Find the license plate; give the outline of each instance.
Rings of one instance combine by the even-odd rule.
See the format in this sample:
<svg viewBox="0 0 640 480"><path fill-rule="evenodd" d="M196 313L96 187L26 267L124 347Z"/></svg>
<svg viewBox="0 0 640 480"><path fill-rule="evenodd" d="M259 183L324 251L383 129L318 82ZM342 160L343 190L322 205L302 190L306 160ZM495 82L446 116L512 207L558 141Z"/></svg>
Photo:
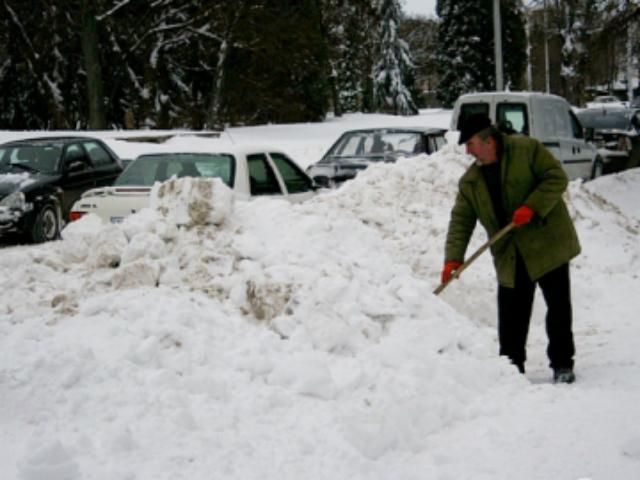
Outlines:
<svg viewBox="0 0 640 480"><path fill-rule="evenodd" d="M115 217L111 216L110 219L111 223L116 224L122 223L124 217Z"/></svg>

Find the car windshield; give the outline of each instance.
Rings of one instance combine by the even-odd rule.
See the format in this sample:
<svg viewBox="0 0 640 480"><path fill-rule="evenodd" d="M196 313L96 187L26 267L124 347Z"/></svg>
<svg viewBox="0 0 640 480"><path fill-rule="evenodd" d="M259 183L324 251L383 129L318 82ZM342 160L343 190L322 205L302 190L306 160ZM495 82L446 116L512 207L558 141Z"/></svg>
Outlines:
<svg viewBox="0 0 640 480"><path fill-rule="evenodd" d="M113 184L117 186L133 185L140 186L151 186L156 182L163 182L174 176L179 177L195 177L220 178L227 186L232 187L235 173L235 160L232 155L224 154L192 153L172 153L168 154L155 154L143 155L134 160L128 167L117 179Z"/></svg>
<svg viewBox="0 0 640 480"><path fill-rule="evenodd" d="M356 157L361 158L366 158L370 160L382 160L385 156L392 155L405 154L409 155L421 153L423 151L421 134L417 132L390 130L381 130L377 131L355 132L346 134L332 147L325 158L329 161L352 158Z"/></svg>
<svg viewBox="0 0 640 480"><path fill-rule="evenodd" d="M604 129L628 130L630 126L630 120L628 114L624 112L603 111L596 114L584 114L579 117L580 121L585 128Z"/></svg>
<svg viewBox="0 0 640 480"><path fill-rule="evenodd" d="M0 167L1 171L20 170L47 173L53 173L58 171L58 164L62 149L59 145L17 145L0 148Z"/></svg>
<svg viewBox="0 0 640 480"><path fill-rule="evenodd" d="M601 103L605 103L620 102L620 99L614 96L597 96L599 97L595 97L594 102Z"/></svg>

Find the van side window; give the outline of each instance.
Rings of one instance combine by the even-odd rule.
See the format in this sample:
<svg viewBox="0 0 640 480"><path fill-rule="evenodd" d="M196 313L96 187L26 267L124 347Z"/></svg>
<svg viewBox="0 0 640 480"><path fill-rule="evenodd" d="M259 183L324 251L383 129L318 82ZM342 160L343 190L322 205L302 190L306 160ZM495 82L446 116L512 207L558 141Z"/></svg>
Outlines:
<svg viewBox="0 0 640 480"><path fill-rule="evenodd" d="M571 125L573 132L573 134L574 138L578 138L580 139L584 138L584 133L583 128L574 112L570 110L569 109L569 113L571 121Z"/></svg>
<svg viewBox="0 0 640 480"><path fill-rule="evenodd" d="M476 114L483 114L490 117L489 108L489 104L484 102L479 102L477 103L465 103L460 106L460 108L457 125L457 130L461 130L461 127L469 116Z"/></svg>
<svg viewBox="0 0 640 480"><path fill-rule="evenodd" d="M505 133L517 133L527 135L529 135L529 129L527 108L525 104L521 103L501 103L497 105L496 114L496 122L499 129Z"/></svg>

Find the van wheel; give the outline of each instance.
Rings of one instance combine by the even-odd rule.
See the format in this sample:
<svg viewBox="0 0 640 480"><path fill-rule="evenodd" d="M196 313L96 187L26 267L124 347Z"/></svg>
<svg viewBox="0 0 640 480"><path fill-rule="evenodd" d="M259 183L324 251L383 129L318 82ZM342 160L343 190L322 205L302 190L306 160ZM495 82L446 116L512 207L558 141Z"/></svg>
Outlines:
<svg viewBox="0 0 640 480"><path fill-rule="evenodd" d="M603 173L604 165L602 160L601 157L596 157L592 168L591 179L594 179L603 175Z"/></svg>
<svg viewBox="0 0 640 480"><path fill-rule="evenodd" d="M31 240L35 243L40 243L57 239L60 233L60 220L56 208L52 205L45 205L37 214L30 233Z"/></svg>

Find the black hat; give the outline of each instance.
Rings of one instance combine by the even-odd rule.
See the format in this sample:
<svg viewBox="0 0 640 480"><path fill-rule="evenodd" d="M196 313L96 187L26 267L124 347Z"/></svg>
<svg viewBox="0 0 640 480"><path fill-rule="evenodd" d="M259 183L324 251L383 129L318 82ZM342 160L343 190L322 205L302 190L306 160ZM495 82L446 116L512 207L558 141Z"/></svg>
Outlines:
<svg viewBox="0 0 640 480"><path fill-rule="evenodd" d="M490 127L491 125L491 121L487 115L482 113L475 113L465 118L464 117L460 130L460 134L458 144L461 145L465 143L476 134Z"/></svg>

